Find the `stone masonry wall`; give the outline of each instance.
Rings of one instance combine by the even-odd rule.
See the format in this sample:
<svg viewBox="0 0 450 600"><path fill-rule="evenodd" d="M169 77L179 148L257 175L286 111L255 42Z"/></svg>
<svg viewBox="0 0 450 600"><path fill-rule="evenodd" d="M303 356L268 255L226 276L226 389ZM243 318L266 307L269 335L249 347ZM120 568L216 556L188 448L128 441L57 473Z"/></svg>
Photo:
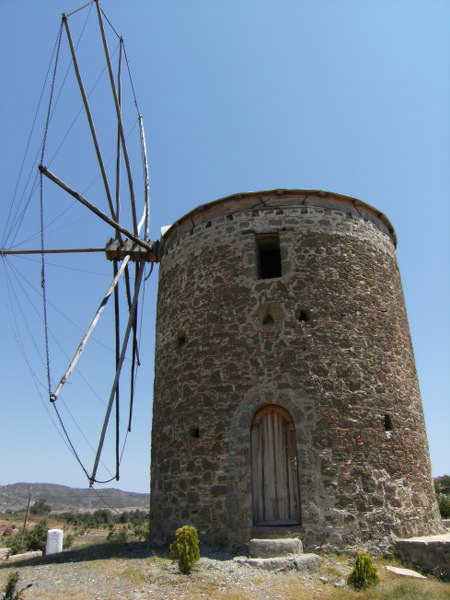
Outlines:
<svg viewBox="0 0 450 600"><path fill-rule="evenodd" d="M256 531L253 525L250 444L250 430L256 410L267 404L278 404L290 413L295 423L302 524L290 532L301 537L307 550L318 548L339 549L360 545L384 550L393 537L437 533L442 529L433 491L424 420L392 232L371 207L338 196L309 193L294 193L266 192L252 198L252 208L247 195L206 205L172 227L163 243L159 279L151 473L151 530L155 541L166 542L181 524L196 525L201 541L233 549L246 544ZM283 276L272 279L258 279L255 233L279 232ZM390 422L386 432L386 414Z"/></svg>

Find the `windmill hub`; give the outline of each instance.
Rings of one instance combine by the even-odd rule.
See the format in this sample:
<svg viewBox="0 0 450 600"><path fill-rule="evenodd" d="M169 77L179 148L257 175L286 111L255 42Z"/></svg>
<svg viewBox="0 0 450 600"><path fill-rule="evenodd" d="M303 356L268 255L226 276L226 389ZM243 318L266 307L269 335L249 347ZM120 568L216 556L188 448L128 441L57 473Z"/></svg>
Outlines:
<svg viewBox="0 0 450 600"><path fill-rule="evenodd" d="M135 262L139 261L152 262L159 262L160 258L159 249L159 241L154 242L150 242L151 250L138 244L138 243L128 239L122 241L118 240L109 239L106 244L105 251L107 260L123 260L128 255L130 256L130 260Z"/></svg>

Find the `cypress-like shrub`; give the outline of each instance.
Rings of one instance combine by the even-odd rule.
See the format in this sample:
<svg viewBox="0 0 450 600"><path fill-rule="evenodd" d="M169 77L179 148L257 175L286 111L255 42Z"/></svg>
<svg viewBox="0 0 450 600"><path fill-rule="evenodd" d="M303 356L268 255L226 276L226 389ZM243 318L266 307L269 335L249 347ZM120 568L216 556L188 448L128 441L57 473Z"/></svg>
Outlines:
<svg viewBox="0 0 450 600"><path fill-rule="evenodd" d="M192 568L194 563L200 559L199 540L196 528L191 526L186 525L176 530L175 538L170 547L170 559L178 561L180 572L188 575Z"/></svg>
<svg viewBox="0 0 450 600"><path fill-rule="evenodd" d="M376 567L370 555L363 552L359 551L352 571L347 578L347 584L357 590L361 590L375 585L379 583L379 579Z"/></svg>
<svg viewBox="0 0 450 600"><path fill-rule="evenodd" d="M450 495L443 494L441 493L438 497L438 504L440 511L442 519L446 519L450 518Z"/></svg>

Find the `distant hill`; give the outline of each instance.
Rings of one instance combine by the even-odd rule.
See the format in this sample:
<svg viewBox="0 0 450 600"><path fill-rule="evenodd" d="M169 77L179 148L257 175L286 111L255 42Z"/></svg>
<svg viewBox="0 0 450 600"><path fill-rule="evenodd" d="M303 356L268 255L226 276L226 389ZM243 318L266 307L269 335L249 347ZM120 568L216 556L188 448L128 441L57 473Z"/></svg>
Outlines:
<svg viewBox="0 0 450 600"><path fill-rule="evenodd" d="M52 511L73 510L84 510L105 508L124 509L136 509L149 510L149 494L130 492L109 488L100 490L73 488L60 485L44 483L16 483L0 486L0 511L11 510L15 512L26 509L30 491L31 493L31 504L39 498L44 499L51 507Z"/></svg>

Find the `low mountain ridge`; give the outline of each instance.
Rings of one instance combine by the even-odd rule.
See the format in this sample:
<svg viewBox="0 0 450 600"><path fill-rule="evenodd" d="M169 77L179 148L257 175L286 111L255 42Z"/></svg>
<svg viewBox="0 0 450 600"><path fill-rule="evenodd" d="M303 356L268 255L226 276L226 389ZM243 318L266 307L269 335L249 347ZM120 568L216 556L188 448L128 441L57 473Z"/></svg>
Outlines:
<svg viewBox="0 0 450 600"><path fill-rule="evenodd" d="M14 483L0 486L0 511L10 510L15 512L26 509L30 492L32 505L37 499L44 499L51 507L52 511L73 510L84 510L110 508L115 509L136 509L149 510L149 494L133 492L128 492L112 488L101 489L77 488L55 484L43 483Z"/></svg>

